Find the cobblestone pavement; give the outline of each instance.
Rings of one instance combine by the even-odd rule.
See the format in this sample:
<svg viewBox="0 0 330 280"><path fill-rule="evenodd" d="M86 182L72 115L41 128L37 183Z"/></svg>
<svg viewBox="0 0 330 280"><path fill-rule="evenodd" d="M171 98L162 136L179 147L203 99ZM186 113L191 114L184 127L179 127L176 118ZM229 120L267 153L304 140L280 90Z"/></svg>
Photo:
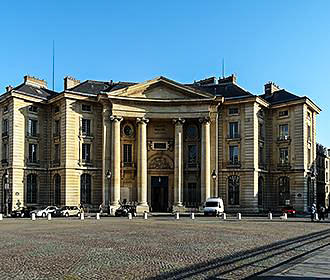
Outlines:
<svg viewBox="0 0 330 280"><path fill-rule="evenodd" d="M267 246L299 237L320 236L318 232L324 231L330 228L330 223L312 223L307 220L299 219L285 221L275 220L271 221L260 218L221 221L214 217L199 217L194 220L187 218L176 220L171 217L153 217L147 220L138 217L132 220L112 217L99 220L89 219L82 221L77 218L67 219L40 219L33 221L26 219L6 219L0 222L0 248L1 252L0 267L0 279L104 279L198 279L215 278L223 261L240 256L260 248L267 251ZM240 275L234 274L228 278L238 279L248 275ZM274 265L274 259L269 259L262 265Z"/></svg>

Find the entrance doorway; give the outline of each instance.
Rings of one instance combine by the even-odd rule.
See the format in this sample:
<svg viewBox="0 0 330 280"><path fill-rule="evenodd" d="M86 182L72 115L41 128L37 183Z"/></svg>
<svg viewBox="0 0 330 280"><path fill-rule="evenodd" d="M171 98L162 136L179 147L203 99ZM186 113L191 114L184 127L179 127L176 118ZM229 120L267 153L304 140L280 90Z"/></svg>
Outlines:
<svg viewBox="0 0 330 280"><path fill-rule="evenodd" d="M153 212L166 212L168 209L168 176L151 176L151 208Z"/></svg>

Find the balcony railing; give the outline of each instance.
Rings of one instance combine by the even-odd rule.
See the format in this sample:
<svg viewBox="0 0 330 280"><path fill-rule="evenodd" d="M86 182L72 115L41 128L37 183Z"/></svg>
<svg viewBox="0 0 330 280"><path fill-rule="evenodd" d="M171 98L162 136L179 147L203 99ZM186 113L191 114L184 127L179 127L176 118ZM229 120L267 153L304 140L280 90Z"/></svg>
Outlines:
<svg viewBox="0 0 330 280"><path fill-rule="evenodd" d="M32 159L27 159L26 162L28 165L40 165L40 160Z"/></svg>
<svg viewBox="0 0 330 280"><path fill-rule="evenodd" d="M277 139L277 141L281 142L284 141L282 142L288 141L292 140L291 139L289 135L281 135L283 136L279 136Z"/></svg>
<svg viewBox="0 0 330 280"><path fill-rule="evenodd" d="M241 166L241 162L237 160L230 160L232 161L228 161L227 164L227 168L240 168Z"/></svg>
<svg viewBox="0 0 330 280"><path fill-rule="evenodd" d="M37 133L27 132L26 135L28 137L37 138L41 135Z"/></svg>
<svg viewBox="0 0 330 280"><path fill-rule="evenodd" d="M227 136L227 140L240 140L241 138L240 134L232 134Z"/></svg>

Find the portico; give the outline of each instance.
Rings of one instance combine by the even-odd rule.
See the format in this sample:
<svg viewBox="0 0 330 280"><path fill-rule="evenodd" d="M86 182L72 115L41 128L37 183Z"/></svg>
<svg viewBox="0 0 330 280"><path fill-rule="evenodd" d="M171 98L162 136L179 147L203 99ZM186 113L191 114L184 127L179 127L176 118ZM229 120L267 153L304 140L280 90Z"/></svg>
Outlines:
<svg viewBox="0 0 330 280"><path fill-rule="evenodd" d="M108 120L112 125L104 125L104 135L111 135L110 152L110 156L111 162L104 163L104 166L110 166L113 176L109 185L104 185L103 191L105 195L110 194L109 200L112 208L118 208L120 200L137 201L137 212L152 211L159 211L182 210L192 204L199 204L218 191L211 188L211 171L216 168L215 157L215 135L217 107L221 100L204 92L183 88L169 80L161 77L154 80L101 96L101 99L106 99L111 105ZM189 201L187 190L188 186L195 186L196 197L195 201ZM214 135L213 147L211 143L211 135Z"/></svg>

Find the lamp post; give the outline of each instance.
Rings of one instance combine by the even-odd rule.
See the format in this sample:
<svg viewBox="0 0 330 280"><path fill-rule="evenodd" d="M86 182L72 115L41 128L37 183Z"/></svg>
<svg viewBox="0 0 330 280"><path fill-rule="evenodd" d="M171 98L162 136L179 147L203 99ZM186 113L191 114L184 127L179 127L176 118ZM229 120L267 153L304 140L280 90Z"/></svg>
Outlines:
<svg viewBox="0 0 330 280"><path fill-rule="evenodd" d="M110 182L112 175L112 173L109 169L106 174L107 175L105 175L109 182L109 206L108 204L109 210L109 215L111 211L110 207L111 201L111 180Z"/></svg>
<svg viewBox="0 0 330 280"><path fill-rule="evenodd" d="M7 217L9 213L9 176L7 168L5 171L5 199L6 215Z"/></svg>
<svg viewBox="0 0 330 280"><path fill-rule="evenodd" d="M217 174L215 170L215 168L212 172L211 176L213 180L214 184L214 192L216 189L216 184Z"/></svg>

